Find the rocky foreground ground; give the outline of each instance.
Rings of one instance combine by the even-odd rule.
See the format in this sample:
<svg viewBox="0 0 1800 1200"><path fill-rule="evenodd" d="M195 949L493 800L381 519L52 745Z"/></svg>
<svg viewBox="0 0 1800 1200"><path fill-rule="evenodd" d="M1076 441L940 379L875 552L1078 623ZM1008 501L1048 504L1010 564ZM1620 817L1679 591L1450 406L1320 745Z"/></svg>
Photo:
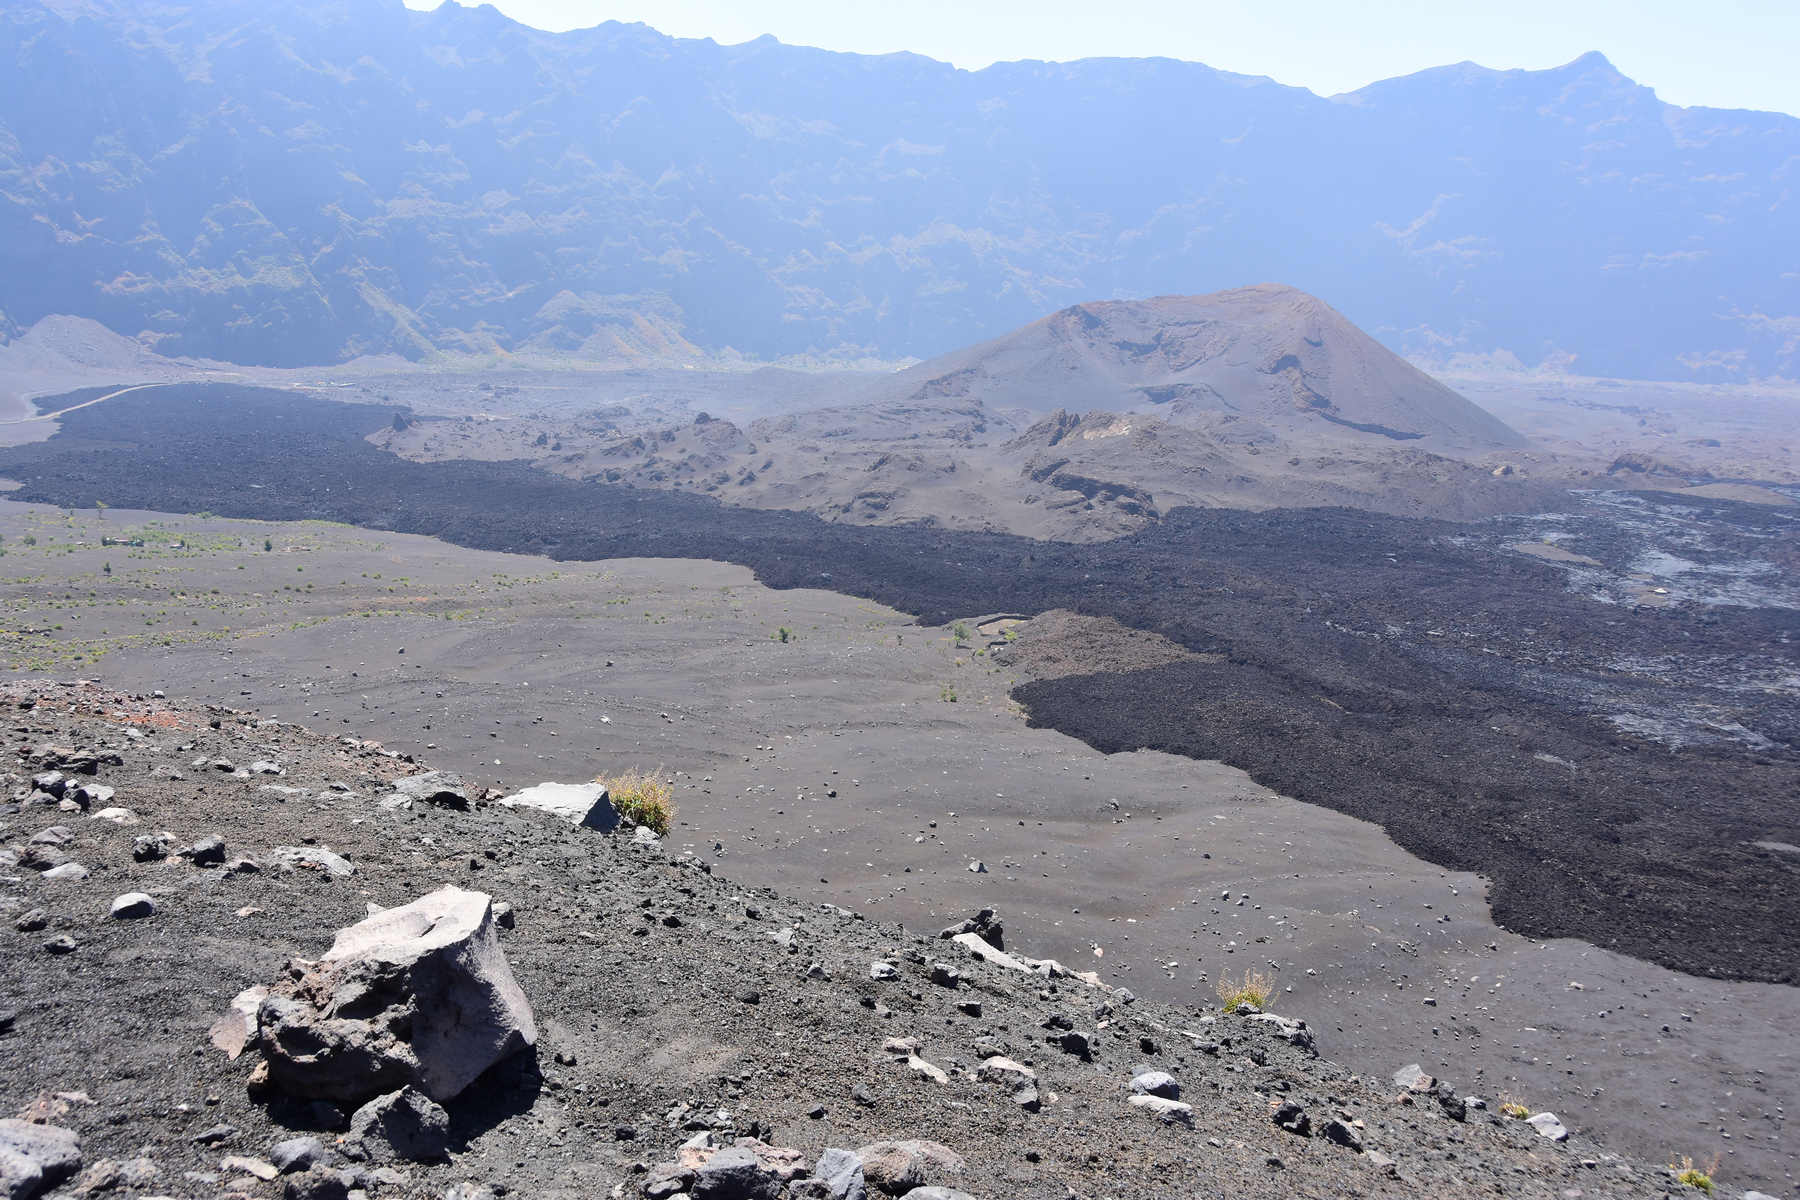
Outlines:
<svg viewBox="0 0 1800 1200"><path fill-rule="evenodd" d="M1533 1196L1698 1196L1663 1165L1627 1162L1564 1134L1549 1114L1509 1115L1506 1096L1473 1097L1424 1077L1359 1078L1316 1056L1304 1023L1268 1013L1160 1006L1030 956L1031 931L971 919L961 938L879 924L840 908L732 885L708 861L625 827L608 831L498 800L368 741L86 684L20 682L0 690L7 742L0 846L0 1189L5 1195L346 1196L876 1197Z"/></svg>

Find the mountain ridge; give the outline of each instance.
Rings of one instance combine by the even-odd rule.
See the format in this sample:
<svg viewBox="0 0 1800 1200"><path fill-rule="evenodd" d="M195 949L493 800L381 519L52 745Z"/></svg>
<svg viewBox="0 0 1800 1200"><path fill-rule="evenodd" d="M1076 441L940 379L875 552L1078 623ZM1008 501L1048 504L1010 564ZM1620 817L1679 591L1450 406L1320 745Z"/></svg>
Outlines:
<svg viewBox="0 0 1800 1200"><path fill-rule="evenodd" d="M1770 265L1800 257L1780 166L1800 152L1800 122L1789 116L1668 106L1595 55L1543 73L1440 68L1327 98L1269 80L1166 59L1001 63L971 73L915 55L854 56L760 40L731 48L614 23L562 35L536 32L490 9L325 5L29 0L0 17L0 308L15 329L55 312L87 317L181 355L264 365L327 364L370 353L509 352L534 342L583 347L552 299L566 292L588 310L644 302L678 339L760 360L809 355L921 359L1083 299L1200 292L1273 277L1325 296L1392 349L1429 361L1503 351L1527 363L1570 362L1585 375L1738 380L1800 373L1797 284Z"/></svg>

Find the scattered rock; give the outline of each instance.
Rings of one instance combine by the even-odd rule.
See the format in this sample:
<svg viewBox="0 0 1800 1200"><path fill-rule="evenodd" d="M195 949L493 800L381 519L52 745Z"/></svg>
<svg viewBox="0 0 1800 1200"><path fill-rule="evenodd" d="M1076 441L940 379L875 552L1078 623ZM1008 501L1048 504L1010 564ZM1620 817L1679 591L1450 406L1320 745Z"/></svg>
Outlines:
<svg viewBox="0 0 1800 1200"><path fill-rule="evenodd" d="M1275 1125L1289 1132L1302 1136L1309 1136L1311 1132L1311 1121L1304 1108L1298 1103L1287 1101L1278 1106L1271 1118Z"/></svg>
<svg viewBox="0 0 1800 1200"><path fill-rule="evenodd" d="M308 846L277 846L271 853L270 860L277 869L288 871L311 871L321 873L332 878L344 878L355 874L355 868L350 862L327 848Z"/></svg>
<svg viewBox="0 0 1800 1200"><path fill-rule="evenodd" d="M190 1140L196 1144L210 1146L224 1144L234 1139L238 1133L238 1128L229 1124L222 1123L210 1127L197 1134L193 1135Z"/></svg>
<svg viewBox="0 0 1800 1200"><path fill-rule="evenodd" d="M469 795L463 780L454 773L434 771L396 779L391 786L393 790L379 801L385 807L411 807L415 802L459 810L467 810L469 806Z"/></svg>
<svg viewBox="0 0 1800 1200"><path fill-rule="evenodd" d="M1547 1111L1538 1113L1526 1118L1528 1124L1542 1137L1559 1143L1566 1141L1569 1135L1567 1130L1555 1114Z"/></svg>
<svg viewBox="0 0 1800 1200"><path fill-rule="evenodd" d="M48 917L45 911L41 908L32 908L14 921L14 928L21 932L37 932L47 927Z"/></svg>
<svg viewBox="0 0 1800 1200"><path fill-rule="evenodd" d="M749 1147L734 1146L716 1152L696 1173L690 1194L693 1200L779 1200L784 1187L784 1181L764 1164Z"/></svg>
<svg viewBox="0 0 1800 1200"><path fill-rule="evenodd" d="M1193 1121L1192 1108L1185 1102L1148 1094L1138 1094L1130 1096L1129 1101L1133 1106L1152 1113L1165 1123L1178 1123L1192 1126Z"/></svg>
<svg viewBox="0 0 1800 1200"><path fill-rule="evenodd" d="M320 1166L316 1166L306 1171L289 1177L283 1191L284 1200L349 1200L352 1179L347 1173Z"/></svg>
<svg viewBox="0 0 1800 1200"><path fill-rule="evenodd" d="M1436 1087L1436 1079L1422 1070L1421 1066L1415 1063L1402 1067L1393 1074L1393 1081L1395 1086L1414 1092L1429 1092Z"/></svg>
<svg viewBox="0 0 1800 1200"><path fill-rule="evenodd" d="M409 1087L381 1096L358 1108L351 1118L348 1136L359 1142L372 1161L434 1161L444 1157L448 1148L449 1118L444 1109L416 1088Z"/></svg>
<svg viewBox="0 0 1800 1200"><path fill-rule="evenodd" d="M226 848L223 838L217 835L211 835L201 839L181 852L181 856L190 859L196 866L209 867L222 865L226 857Z"/></svg>
<svg viewBox="0 0 1800 1200"><path fill-rule="evenodd" d="M85 867L75 862L67 862L44 871L42 875L42 879L66 882L78 882L88 879L92 873Z"/></svg>
<svg viewBox="0 0 1800 1200"><path fill-rule="evenodd" d="M847 1149L833 1148L824 1151L813 1168L813 1177L823 1185L823 1195L830 1200L866 1200L867 1189L862 1163L856 1152Z"/></svg>
<svg viewBox="0 0 1800 1200"><path fill-rule="evenodd" d="M173 834L166 832L138 835L133 842L133 860L140 862L159 861L167 858L173 851L175 840Z"/></svg>
<svg viewBox="0 0 1800 1200"><path fill-rule="evenodd" d="M929 978L932 983L948 988L957 988L960 982L960 972L954 967L949 964L941 962L933 962L929 969Z"/></svg>
<svg viewBox="0 0 1800 1200"><path fill-rule="evenodd" d="M404 906L386 910L338 933L332 947L318 964L303 964L258 1006L258 1023L273 1084L294 1096L355 1102L411 1084L438 1102L453 1097L490 1066L535 1042L536 1030L530 1007L500 949L487 894L448 886Z"/></svg>
<svg viewBox="0 0 1800 1200"><path fill-rule="evenodd" d="M304 1171L325 1160L327 1152L323 1143L318 1137L309 1135L290 1138L277 1143L271 1148L268 1158L282 1174Z"/></svg>
<svg viewBox="0 0 1800 1200"><path fill-rule="evenodd" d="M29 1200L72 1176L80 1167L82 1159L79 1137L74 1131L57 1126L4 1118L0 1123L0 1193L8 1200Z"/></svg>
<svg viewBox="0 0 1800 1200"><path fill-rule="evenodd" d="M120 895L113 900L110 909L110 916L115 919L137 919L146 918L154 914L156 910L155 902L148 894L141 892L131 892Z"/></svg>
<svg viewBox="0 0 1800 1200"><path fill-rule="evenodd" d="M890 1195L900 1196L917 1188L929 1185L935 1177L960 1175L966 1168L965 1160L959 1154L937 1142L919 1139L878 1142L859 1148L856 1153L868 1184Z"/></svg>
<svg viewBox="0 0 1800 1200"><path fill-rule="evenodd" d="M1131 1081L1131 1090L1136 1094L1157 1096L1169 1099L1178 1099L1180 1095L1180 1086L1169 1073L1161 1071L1149 1071L1137 1075Z"/></svg>
<svg viewBox="0 0 1800 1200"><path fill-rule="evenodd" d="M508 807L532 809L548 813L573 825L610 833L620 825L618 813L611 803L606 788L597 782L573 784L544 782L503 798L500 803Z"/></svg>
<svg viewBox="0 0 1800 1200"><path fill-rule="evenodd" d="M1360 1135L1354 1128L1342 1121L1335 1118L1326 1122L1321 1129L1321 1134L1326 1140L1357 1152L1363 1151L1363 1143Z"/></svg>

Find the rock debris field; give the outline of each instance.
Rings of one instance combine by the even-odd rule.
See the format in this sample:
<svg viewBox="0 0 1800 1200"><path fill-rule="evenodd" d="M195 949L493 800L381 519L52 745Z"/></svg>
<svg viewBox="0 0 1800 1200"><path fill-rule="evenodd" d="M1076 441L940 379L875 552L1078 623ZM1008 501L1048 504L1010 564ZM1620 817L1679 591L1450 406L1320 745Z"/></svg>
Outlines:
<svg viewBox="0 0 1800 1200"><path fill-rule="evenodd" d="M0 812L0 1188L8 1198L59 1195L366 1197L581 1196L731 1198L1190 1196L1658 1196L1684 1190L1667 1167L1610 1156L1547 1113L1517 1112L1410 1066L1389 1077L1359 1077L1321 1057L1302 1015L1155 1002L1031 953L1031 933L985 911L938 933L907 932L844 908L732 883L713 862L624 823L607 832L559 795L553 811L516 802L353 735L329 736L246 712L73 683L25 680L2 689L8 798Z"/></svg>

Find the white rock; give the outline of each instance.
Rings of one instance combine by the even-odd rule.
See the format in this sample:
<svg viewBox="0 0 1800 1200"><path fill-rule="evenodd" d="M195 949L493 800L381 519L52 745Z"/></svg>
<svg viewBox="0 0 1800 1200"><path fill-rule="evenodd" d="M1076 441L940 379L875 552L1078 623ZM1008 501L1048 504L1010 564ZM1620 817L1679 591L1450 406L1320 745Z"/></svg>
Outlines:
<svg viewBox="0 0 1800 1200"><path fill-rule="evenodd" d="M1128 1100L1134 1106L1153 1113L1165 1122L1186 1124L1191 1126L1193 1119L1191 1106L1187 1103L1149 1094L1134 1094Z"/></svg>
<svg viewBox="0 0 1800 1200"><path fill-rule="evenodd" d="M1540 1136L1558 1142L1566 1141L1569 1135L1567 1130L1555 1114L1547 1111L1535 1114L1527 1118L1527 1123L1531 1125Z"/></svg>
<svg viewBox="0 0 1800 1200"><path fill-rule="evenodd" d="M91 819L104 820L123 826L127 826L139 824L139 818L131 809L116 806L106 808L91 814Z"/></svg>
<svg viewBox="0 0 1800 1200"><path fill-rule="evenodd" d="M42 873L41 878L46 880L63 881L82 881L90 877L91 871L77 863L70 862L50 869Z"/></svg>
<svg viewBox="0 0 1800 1200"><path fill-rule="evenodd" d="M278 846L272 851L271 858L276 867L286 870L307 869L324 871L333 877L342 878L354 874L355 868L350 862L326 848L307 846Z"/></svg>
<svg viewBox="0 0 1800 1200"><path fill-rule="evenodd" d="M120 895L113 900L110 910L111 917L117 919L137 919L149 917L156 911L156 905L152 897L142 892L132 892Z"/></svg>
<svg viewBox="0 0 1800 1200"><path fill-rule="evenodd" d="M575 826L610 832L619 825L618 814L610 802L606 788L601 783L569 783L543 782L501 799L500 803L510 808L527 808L549 813Z"/></svg>
<svg viewBox="0 0 1800 1200"><path fill-rule="evenodd" d="M907 1066L915 1072L939 1084L945 1084L949 1081L947 1074L940 1068L916 1055L911 1055L907 1060Z"/></svg>
<svg viewBox="0 0 1800 1200"><path fill-rule="evenodd" d="M962 933L954 936L951 941L967 950L974 957L1004 968L1028 973L1030 969L1019 959L992 946L974 933Z"/></svg>
<svg viewBox="0 0 1800 1200"><path fill-rule="evenodd" d="M1005 1056L992 1056L983 1061L976 1072L978 1078L1001 1083L1016 1087L1027 1086L1036 1082L1037 1076L1031 1068Z"/></svg>

